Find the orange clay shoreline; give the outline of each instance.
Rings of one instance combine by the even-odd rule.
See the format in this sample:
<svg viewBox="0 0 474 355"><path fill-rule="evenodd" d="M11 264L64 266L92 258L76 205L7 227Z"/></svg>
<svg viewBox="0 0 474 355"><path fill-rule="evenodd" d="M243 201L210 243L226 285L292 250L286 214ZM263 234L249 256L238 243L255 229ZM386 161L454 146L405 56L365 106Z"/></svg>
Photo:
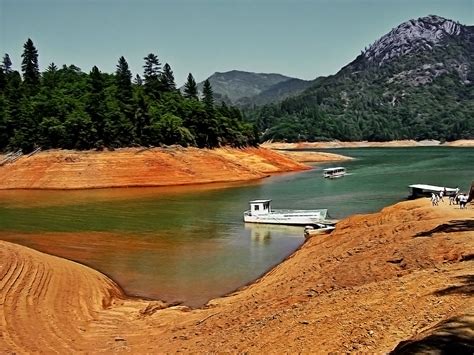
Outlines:
<svg viewBox="0 0 474 355"><path fill-rule="evenodd" d="M126 351L136 353L206 352L291 353L345 353L349 352L384 353L393 349L403 340L413 338L414 344L445 334L472 344L474 333L474 304L472 300L472 271L474 267L474 209L472 205L462 210L445 202L433 208L427 198L395 204L375 214L352 216L340 222L332 234L310 238L291 256L253 283L225 297L212 300L204 308L196 309L180 306L169 307L162 302L128 297L115 282L89 267L0 240L0 352L107 352Z"/></svg>
<svg viewBox="0 0 474 355"><path fill-rule="evenodd" d="M230 148L205 149L174 147L168 148L126 148L113 151L79 151L57 150L42 151L31 156L23 156L14 162L0 166L0 189L89 189L123 187L151 187L194 184L227 183L260 179L275 173L310 169L311 168L283 154L264 148L246 148L242 149ZM324 152L320 156L313 154L311 161L322 161L350 159L339 155L328 156Z"/></svg>

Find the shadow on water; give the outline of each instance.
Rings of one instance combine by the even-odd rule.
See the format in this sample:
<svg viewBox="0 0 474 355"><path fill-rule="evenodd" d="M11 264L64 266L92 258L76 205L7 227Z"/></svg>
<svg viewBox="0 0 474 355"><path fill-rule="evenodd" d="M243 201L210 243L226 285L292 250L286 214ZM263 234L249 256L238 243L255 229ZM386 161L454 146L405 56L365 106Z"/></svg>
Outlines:
<svg viewBox="0 0 474 355"><path fill-rule="evenodd" d="M390 352L391 355L414 354L474 354L474 340L472 337L472 329L474 329L474 317L470 316L461 316L449 319L441 323L434 329L433 333L421 339L404 341L400 342L395 349Z"/></svg>
<svg viewBox="0 0 474 355"><path fill-rule="evenodd" d="M439 233L448 233L459 232L474 231L474 220L453 220L448 223L440 225L428 231L420 232L413 237L430 237L434 234Z"/></svg>

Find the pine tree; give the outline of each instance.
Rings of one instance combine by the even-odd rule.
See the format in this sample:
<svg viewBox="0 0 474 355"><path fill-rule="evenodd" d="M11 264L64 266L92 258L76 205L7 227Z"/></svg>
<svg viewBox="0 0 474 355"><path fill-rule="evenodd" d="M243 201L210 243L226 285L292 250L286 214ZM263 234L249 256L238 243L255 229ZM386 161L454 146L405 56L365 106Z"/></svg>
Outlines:
<svg viewBox="0 0 474 355"><path fill-rule="evenodd" d="M47 72L54 73L56 73L58 69L58 68L53 61L52 63L50 63L47 69Z"/></svg>
<svg viewBox="0 0 474 355"><path fill-rule="evenodd" d="M148 145L150 142L149 132L150 122L150 118L148 114L148 109L146 101L142 92L142 90L138 90L136 100L136 107L134 115L135 130L136 138L137 143L144 145Z"/></svg>
<svg viewBox="0 0 474 355"><path fill-rule="evenodd" d="M2 66L0 66L0 95L4 96L3 95L3 93L5 89L6 85L6 76L4 72L4 70ZM2 107L0 109L1 110L4 108Z"/></svg>
<svg viewBox="0 0 474 355"><path fill-rule="evenodd" d="M114 124L116 128L117 135L116 140L120 144L128 144L134 140L135 132L133 121L134 121L133 95L131 79L132 75L129 69L128 64L123 55L119 60L116 71L116 75L115 77L117 89L116 97L118 102L116 113L109 117L113 117ZM109 109L111 111L110 106Z"/></svg>
<svg viewBox="0 0 474 355"><path fill-rule="evenodd" d="M85 109L90 117L92 125L96 134L96 137L90 137L91 146L95 144L97 147L101 147L108 144L108 138L105 133L105 124L106 126L105 117L107 112L107 108L105 104L105 92L104 94L105 84L104 79L102 74L98 68L94 65L89 75L89 94L86 102Z"/></svg>
<svg viewBox="0 0 474 355"><path fill-rule="evenodd" d="M197 85L191 73L190 72L187 78L187 81L184 86L184 95L186 98L198 100L198 94Z"/></svg>
<svg viewBox="0 0 474 355"><path fill-rule="evenodd" d="M20 112L20 105L23 98L23 90L21 78L20 74L16 71L12 71L9 76L4 94L6 100L5 111L6 116L4 120L5 124L6 132L9 138L9 145L13 148L19 148L12 142L15 130L19 129L21 121Z"/></svg>
<svg viewBox="0 0 474 355"><path fill-rule="evenodd" d="M156 80L158 79L160 74L161 74L161 63L160 63L158 58L155 54L151 53L144 57L145 62L144 69L144 77L145 81Z"/></svg>
<svg viewBox="0 0 474 355"><path fill-rule="evenodd" d="M171 69L170 64L166 63L163 68L163 72L161 76L161 82L163 89L163 90L171 92L176 90L176 86L173 72Z"/></svg>
<svg viewBox="0 0 474 355"><path fill-rule="evenodd" d="M12 71L11 66L12 68L12 63L11 61L8 53L5 53L5 54L2 61L2 67L5 74L6 75L7 75Z"/></svg>
<svg viewBox="0 0 474 355"><path fill-rule="evenodd" d="M212 89L211 85L208 79L206 79L203 85L203 98L202 100L207 110L213 110L214 106L213 90Z"/></svg>
<svg viewBox="0 0 474 355"><path fill-rule="evenodd" d="M96 94L100 93L103 91L104 87L105 84L101 73L97 66L93 66L93 67L89 75L89 82L91 90L91 93Z"/></svg>
<svg viewBox="0 0 474 355"><path fill-rule="evenodd" d="M121 102L125 104L131 103L132 97L132 85L131 81L132 75L127 62L123 56L119 58L116 70L116 74L115 79L117 87L117 99Z"/></svg>
<svg viewBox="0 0 474 355"><path fill-rule="evenodd" d="M0 88L0 150L3 150L7 146L9 138L7 128L7 110L6 105L7 103L5 98L3 94L3 89ZM3 68L0 68L0 71L3 72Z"/></svg>
<svg viewBox="0 0 474 355"><path fill-rule="evenodd" d="M142 86L143 82L143 81L139 74L136 74L135 78L134 79L134 84L136 84L138 86Z"/></svg>
<svg viewBox="0 0 474 355"><path fill-rule="evenodd" d="M24 51L22 55L23 61L21 66L23 74L23 79L25 84L33 90L39 83L40 75L38 61L38 53L31 39L28 39L24 46Z"/></svg>
<svg viewBox="0 0 474 355"><path fill-rule="evenodd" d="M161 64L158 58L155 54L151 53L144 57L145 62L144 69L144 86L146 94L147 94L156 99L159 99L161 90L161 83L160 79L161 73Z"/></svg>
<svg viewBox="0 0 474 355"><path fill-rule="evenodd" d="M58 80L58 69L54 62L52 62L44 73L43 76L43 84L50 89L54 89L56 87Z"/></svg>

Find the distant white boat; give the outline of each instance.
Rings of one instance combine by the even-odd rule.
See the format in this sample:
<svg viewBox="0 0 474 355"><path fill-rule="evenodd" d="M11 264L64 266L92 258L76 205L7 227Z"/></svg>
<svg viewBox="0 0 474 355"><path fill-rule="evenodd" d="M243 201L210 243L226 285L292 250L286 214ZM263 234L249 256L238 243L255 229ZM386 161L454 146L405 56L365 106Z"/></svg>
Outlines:
<svg viewBox="0 0 474 355"><path fill-rule="evenodd" d="M346 169L343 167L332 167L334 168L329 168L323 169L323 174L324 178L328 178L332 179L342 177L345 175L346 175Z"/></svg>
<svg viewBox="0 0 474 355"><path fill-rule="evenodd" d="M410 197L417 198L415 197L424 196L429 196L433 193L438 194L443 191L444 192L449 196L455 194L460 190L455 188L442 187L433 185L421 184L412 184L414 185L409 185L410 191Z"/></svg>
<svg viewBox="0 0 474 355"><path fill-rule="evenodd" d="M314 225L318 223L331 222L326 220L327 214L327 209L307 210L281 210L283 209L273 210L271 207L271 200L254 200L249 202L251 209L244 212L244 221L250 223L282 224L285 225Z"/></svg>

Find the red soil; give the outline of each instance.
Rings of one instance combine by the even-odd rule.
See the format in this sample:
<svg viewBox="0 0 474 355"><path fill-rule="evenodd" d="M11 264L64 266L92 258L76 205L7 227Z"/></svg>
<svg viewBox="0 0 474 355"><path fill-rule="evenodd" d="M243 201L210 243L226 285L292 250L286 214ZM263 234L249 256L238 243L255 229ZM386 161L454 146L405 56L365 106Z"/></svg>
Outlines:
<svg viewBox="0 0 474 355"><path fill-rule="evenodd" d="M163 186L252 180L264 177L271 173L309 169L308 167L274 151L262 148L249 148L243 149L221 148L212 150L191 148L172 147L147 149L128 148L109 152L87 151L83 152L62 150L40 152L30 157L24 156L15 162L0 167L0 189L73 189L145 186Z"/></svg>

